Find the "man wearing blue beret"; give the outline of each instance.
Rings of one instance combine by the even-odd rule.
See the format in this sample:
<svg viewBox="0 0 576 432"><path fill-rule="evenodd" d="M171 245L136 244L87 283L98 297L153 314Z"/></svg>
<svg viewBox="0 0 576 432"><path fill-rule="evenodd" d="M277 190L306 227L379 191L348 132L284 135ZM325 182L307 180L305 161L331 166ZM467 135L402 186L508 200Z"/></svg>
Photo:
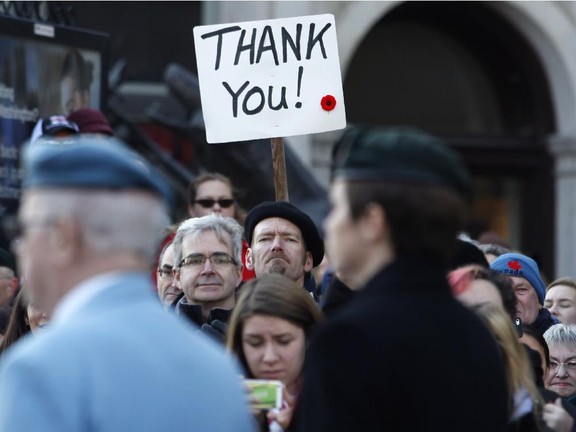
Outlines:
<svg viewBox="0 0 576 432"><path fill-rule="evenodd" d="M326 250L334 269L356 292L351 301L325 323L311 340L304 365L303 386L294 417L296 430L317 432L388 431L500 432L508 430L509 397L501 354L494 338L475 314L452 297L446 278L446 268L459 232L463 227L466 200L471 190L470 176L455 154L439 140L416 130L374 128L350 128L338 144L335 154L335 168L330 192L331 210L324 224Z"/></svg>
<svg viewBox="0 0 576 432"><path fill-rule="evenodd" d="M150 166L121 143L111 138L81 136L64 140L38 140L24 152L24 190L18 217L22 232L16 248L20 267L30 301L51 315L51 322L39 335L22 339L6 352L0 364L0 430L24 432L132 431L147 432L189 430L252 431L252 420L235 365L223 351L179 319L165 312L156 296L149 273L163 228L169 224L166 205L170 197L170 187Z"/></svg>
<svg viewBox="0 0 576 432"><path fill-rule="evenodd" d="M491 263L490 267L498 273L506 275L511 279L517 301L516 314L523 324L530 325L543 335L547 328L559 322L548 310L543 307L546 290L546 286L541 277L538 265L533 259L525 255L517 253L507 253L500 256Z"/></svg>

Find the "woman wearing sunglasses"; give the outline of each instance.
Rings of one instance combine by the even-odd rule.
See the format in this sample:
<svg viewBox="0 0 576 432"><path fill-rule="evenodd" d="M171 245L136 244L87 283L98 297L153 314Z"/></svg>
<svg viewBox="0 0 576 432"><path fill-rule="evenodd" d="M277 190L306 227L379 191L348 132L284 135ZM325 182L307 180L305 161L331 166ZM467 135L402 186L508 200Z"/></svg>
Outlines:
<svg viewBox="0 0 576 432"><path fill-rule="evenodd" d="M235 218L242 226L244 222L245 212L241 209L236 201L233 186L229 178L219 173L206 173L197 177L191 184L189 190L189 196L188 211L191 217L199 217L207 215L211 213L217 213L223 216Z"/></svg>

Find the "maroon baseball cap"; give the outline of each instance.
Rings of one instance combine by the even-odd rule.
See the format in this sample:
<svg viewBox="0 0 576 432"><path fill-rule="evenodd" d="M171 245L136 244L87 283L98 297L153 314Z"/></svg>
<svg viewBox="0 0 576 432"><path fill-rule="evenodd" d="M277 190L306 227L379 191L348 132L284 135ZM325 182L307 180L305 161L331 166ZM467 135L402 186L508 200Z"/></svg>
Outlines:
<svg viewBox="0 0 576 432"><path fill-rule="evenodd" d="M80 133L95 133L104 134L110 136L114 134L112 129L106 117L99 111L89 108L83 108L73 112L68 116L68 120L73 122L78 125Z"/></svg>

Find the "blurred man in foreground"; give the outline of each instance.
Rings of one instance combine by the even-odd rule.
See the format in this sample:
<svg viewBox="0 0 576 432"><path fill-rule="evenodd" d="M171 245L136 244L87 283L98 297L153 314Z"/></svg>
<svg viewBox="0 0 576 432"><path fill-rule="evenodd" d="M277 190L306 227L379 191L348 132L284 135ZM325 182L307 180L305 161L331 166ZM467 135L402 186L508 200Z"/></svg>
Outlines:
<svg viewBox="0 0 576 432"><path fill-rule="evenodd" d="M251 420L235 368L225 354L162 308L151 285L149 270L162 230L168 223L165 199L171 194L168 186L143 160L113 138L81 137L66 142L39 140L24 153L25 182L19 216L22 232L16 251L31 301L52 316L50 324L38 337L26 337L7 352L0 367L0 431L34 431L72 432L93 430L104 431L153 431L190 429L191 419L196 430L252 430ZM194 388L202 388L201 394L192 392Z"/></svg>

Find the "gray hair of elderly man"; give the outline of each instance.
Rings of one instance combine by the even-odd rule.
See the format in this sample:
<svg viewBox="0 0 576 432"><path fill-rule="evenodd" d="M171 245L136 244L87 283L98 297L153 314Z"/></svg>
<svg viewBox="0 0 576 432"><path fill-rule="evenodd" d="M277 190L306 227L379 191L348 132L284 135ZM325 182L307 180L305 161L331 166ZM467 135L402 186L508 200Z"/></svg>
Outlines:
<svg viewBox="0 0 576 432"><path fill-rule="evenodd" d="M548 346L556 344L564 344L562 345L570 344L574 345L574 349L576 350L576 324L556 324L547 329L543 336Z"/></svg>
<svg viewBox="0 0 576 432"><path fill-rule="evenodd" d="M72 217L79 223L84 242L94 250L103 254L120 252L132 254L143 260L147 265L151 265L156 257L158 247L162 239L162 232L170 222L165 203L161 198L148 192L131 189L115 190L48 188L38 189L41 203L35 218L47 220L63 217Z"/></svg>
<svg viewBox="0 0 576 432"><path fill-rule="evenodd" d="M196 217L190 218L181 223L178 228L173 241L175 264L176 268L183 258L182 253L182 247L184 239L188 238L194 240L198 238L204 232L212 231L220 242L231 245L232 255L238 266L242 264L242 246L243 228L235 219L215 214L212 214L201 217Z"/></svg>

